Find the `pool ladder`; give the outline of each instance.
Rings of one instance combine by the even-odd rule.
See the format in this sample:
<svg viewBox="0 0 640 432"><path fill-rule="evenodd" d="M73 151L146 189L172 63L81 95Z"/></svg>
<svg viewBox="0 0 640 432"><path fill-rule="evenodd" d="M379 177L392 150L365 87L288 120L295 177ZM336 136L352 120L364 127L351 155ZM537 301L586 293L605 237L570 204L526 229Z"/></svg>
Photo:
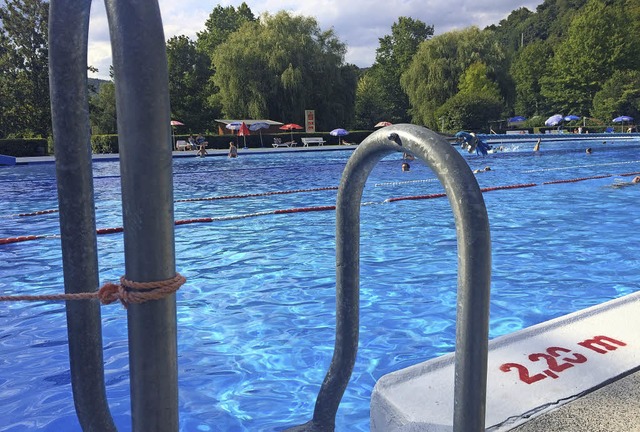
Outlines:
<svg viewBox="0 0 640 432"><path fill-rule="evenodd" d="M337 197L336 214L336 340L332 361L317 398L312 420L302 425L291 427L289 431L334 431L336 413L354 366L359 338L359 266L360 204L365 183L372 169L383 157L396 152L409 152L426 163L436 174L446 190L454 215L458 242L458 308L456 330L454 432L484 430L491 255L488 216L477 181L463 158L443 137L423 127L405 124L378 129L359 145L345 167ZM137 282L171 279L175 274L175 258L171 140L167 66L164 36L158 1L105 0L112 44L119 134L126 277ZM49 31L50 83L65 290L69 293L93 291L99 283L87 87L87 54L90 0L50 0ZM132 431L174 432L178 430L177 330L175 294L164 299L128 306L128 314ZM68 302L66 306L72 387L77 416L84 431L108 432L116 430L107 402L104 379L100 308L97 302Z"/></svg>

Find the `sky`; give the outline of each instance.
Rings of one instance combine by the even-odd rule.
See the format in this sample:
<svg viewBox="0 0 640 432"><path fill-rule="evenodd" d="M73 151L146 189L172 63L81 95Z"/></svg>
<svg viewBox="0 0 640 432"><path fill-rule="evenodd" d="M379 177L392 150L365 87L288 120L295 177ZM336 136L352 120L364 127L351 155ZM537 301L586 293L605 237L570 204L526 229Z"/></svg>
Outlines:
<svg viewBox="0 0 640 432"><path fill-rule="evenodd" d="M346 62L362 67L373 65L380 38L391 33L391 27L401 16L414 18L434 27L435 35L474 25L483 28L492 24L497 24L514 10L524 6L533 12L544 0L335 0L272 0L252 1L245 1L256 17L265 12L274 14L281 10L285 10L295 15L314 17L322 31L333 29L340 41L347 45ZM182 34L195 41L197 32L202 31L209 15L217 5L238 7L243 1L181 0L158 0L164 27L165 40ZM111 52L106 14L103 1L97 0L92 2L89 35L88 60L90 65L99 69L98 73L90 74L91 77L108 79L111 62Z"/></svg>

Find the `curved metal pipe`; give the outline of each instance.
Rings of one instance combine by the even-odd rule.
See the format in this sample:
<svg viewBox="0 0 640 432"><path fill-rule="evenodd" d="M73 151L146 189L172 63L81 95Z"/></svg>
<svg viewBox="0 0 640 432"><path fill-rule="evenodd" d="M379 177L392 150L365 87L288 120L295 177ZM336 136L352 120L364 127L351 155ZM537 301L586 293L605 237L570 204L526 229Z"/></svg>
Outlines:
<svg viewBox="0 0 640 432"><path fill-rule="evenodd" d="M287 430L292 431L334 431L336 413L354 366L357 351L359 332L359 255L361 198L366 181L371 171L382 158L394 152L409 152L424 161L436 174L444 187L455 217L458 249L458 297L456 333L456 354L454 402L454 431L484 431L486 387L491 256L489 221L482 195L476 179L463 157L441 136L423 127L405 124L384 128L372 134L356 149L346 165L338 192L336 211L336 338L333 358L317 398L313 418L307 423Z"/></svg>
<svg viewBox="0 0 640 432"><path fill-rule="evenodd" d="M110 31L116 92L122 195L126 279L138 282L160 281L170 279L176 275L175 262L172 153L166 48L158 0L105 0ZM132 305L127 309L128 322L132 431L174 432L179 430L178 397L176 299L174 294L163 299Z"/></svg>
<svg viewBox="0 0 640 432"><path fill-rule="evenodd" d="M49 27L49 66L52 122L55 153L65 293L76 293L94 291L99 285L93 180L87 90L87 54L90 0L52 0L50 4ZM96 301L66 301L66 308L72 390L76 412L83 430L100 432L116 430L107 402L104 379L100 304Z"/></svg>

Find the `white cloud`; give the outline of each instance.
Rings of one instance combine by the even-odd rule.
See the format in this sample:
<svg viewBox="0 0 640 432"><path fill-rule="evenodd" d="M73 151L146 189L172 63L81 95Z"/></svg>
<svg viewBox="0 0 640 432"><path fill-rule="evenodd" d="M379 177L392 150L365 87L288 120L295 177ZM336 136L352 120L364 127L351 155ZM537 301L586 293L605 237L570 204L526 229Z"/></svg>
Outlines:
<svg viewBox="0 0 640 432"><path fill-rule="evenodd" d="M334 0L278 1L274 0L261 1L250 0L246 2L256 16L264 12L275 13L282 10L301 15L315 17L321 29L326 30L333 28L339 39L346 44L348 49L345 60L360 67L367 67L373 63L379 38L390 33L392 25L402 16L410 17L434 26L435 35L475 25L481 28L493 24L497 24L513 10L524 7L534 11L544 0L375 0L371 1L353 0L349 2ZM163 20L166 40L175 35L185 35L195 40L196 33L203 30L205 21L217 5L238 7L243 1L184 0L180 2L172 0L158 0ZM99 69L98 77L108 77L111 53L106 14L103 2L93 2L89 34L89 64Z"/></svg>

